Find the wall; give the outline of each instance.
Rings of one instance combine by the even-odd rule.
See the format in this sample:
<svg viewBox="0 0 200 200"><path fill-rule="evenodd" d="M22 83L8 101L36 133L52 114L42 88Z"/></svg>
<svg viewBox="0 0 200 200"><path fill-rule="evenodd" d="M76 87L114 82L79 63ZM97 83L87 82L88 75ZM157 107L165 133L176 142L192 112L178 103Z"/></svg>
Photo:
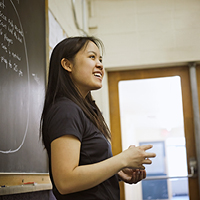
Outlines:
<svg viewBox="0 0 200 200"><path fill-rule="evenodd" d="M200 25L199 21L200 15L200 0L149 0L91 0L91 7L93 11L89 19L89 25L93 28L96 24L96 29L90 29L92 34L94 34L102 39L105 44L106 50L105 67L110 70L117 67L121 68L133 66L155 65L159 64L185 62L197 60L200 60L200 56L198 52L200 51Z"/></svg>
<svg viewBox="0 0 200 200"><path fill-rule="evenodd" d="M142 68L146 68L160 66L178 65L190 61L200 61L200 25L199 21L200 17L200 0L147 0L84 0L87 4L86 11L89 34L100 38L104 43L105 47L105 51L103 59L106 71L112 70L116 70ZM71 0L49 0L49 8L68 36L82 35L82 31L78 31L74 23L73 14L71 7ZM102 111L107 122L109 124L108 88L107 83L107 75L105 75L102 89L93 93L94 98ZM77 19L80 27L83 27L82 6L83 0L75 0Z"/></svg>
<svg viewBox="0 0 200 200"><path fill-rule="evenodd" d="M48 0L49 5L49 9L63 29L66 32L67 36L74 36L83 35L83 32L78 30L74 22L74 18L72 6L72 0ZM77 21L81 29L85 28L86 30L87 31L88 31L87 24L87 20L84 20L87 14L87 8L84 9L84 1L80 0L76 1L74 1L77 20ZM83 13L83 9L85 10ZM85 22L85 27L84 25Z"/></svg>
<svg viewBox="0 0 200 200"><path fill-rule="evenodd" d="M132 69L141 68L150 68L159 66L174 66L191 61L200 61L200 25L199 21L200 17L200 0L147 0L91 0L89 10L89 26L90 34L97 36L104 42L106 51L104 57L104 66L107 71L114 70ZM100 107L108 123L109 123L109 112L108 99L106 99L107 85L105 83L103 89L95 93L95 97L98 101Z"/></svg>
<svg viewBox="0 0 200 200"><path fill-rule="evenodd" d="M66 32L67 36L76 36L81 34L82 33L78 31L75 25L73 16L72 5L71 0L48 0L49 8L49 9L63 29ZM75 1L76 12L77 14L77 19L79 23L80 27L82 27L82 1L78 0L80 1Z"/></svg>

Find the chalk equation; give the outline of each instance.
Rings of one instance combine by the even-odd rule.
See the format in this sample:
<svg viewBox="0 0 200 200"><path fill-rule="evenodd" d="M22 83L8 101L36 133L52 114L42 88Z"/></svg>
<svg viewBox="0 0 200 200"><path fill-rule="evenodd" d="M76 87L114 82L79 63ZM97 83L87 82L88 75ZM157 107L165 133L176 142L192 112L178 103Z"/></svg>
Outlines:
<svg viewBox="0 0 200 200"><path fill-rule="evenodd" d="M0 124L1 129L0 140L7 142L4 137L5 133L10 135L15 141L10 146L10 142L4 145L2 142L0 149L0 153L13 153L18 151L23 145L27 134L29 121L29 104L30 88L29 67L26 43L23 29L21 20L17 10L16 5L20 6L20 0L0 0L0 73L1 77L0 82L0 90L1 98L0 103L1 111L5 116L1 117ZM16 131L19 124L23 128L19 131L23 130L23 134L19 137ZM16 122L10 127L7 123L6 119ZM15 101L8 101L17 90L17 95L15 95ZM35 81L39 81L37 77L35 77ZM11 113L15 113L16 117L15 115Z"/></svg>
<svg viewBox="0 0 200 200"><path fill-rule="evenodd" d="M12 19L5 14L4 10L6 10L6 5L4 1L1 1L0 4L0 39L1 43L0 46L1 50L0 61L4 65L5 69L13 70L13 72L17 73L19 77L23 76L23 71L21 67L20 69L21 54L20 56L15 47L16 46L18 42L19 43L23 44L24 36L22 28L20 27L20 23L16 24L13 19Z"/></svg>

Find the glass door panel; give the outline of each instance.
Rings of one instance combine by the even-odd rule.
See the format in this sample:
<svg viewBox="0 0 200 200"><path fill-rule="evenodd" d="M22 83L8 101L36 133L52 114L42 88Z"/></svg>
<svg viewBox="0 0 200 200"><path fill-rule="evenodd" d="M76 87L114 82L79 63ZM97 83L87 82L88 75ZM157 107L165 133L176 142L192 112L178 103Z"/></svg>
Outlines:
<svg viewBox="0 0 200 200"><path fill-rule="evenodd" d="M120 81L118 85L121 128L122 144L122 149L125 150L131 145L153 144L154 145L151 151L156 152L157 156L156 158L152 159L153 163L152 165L146 165L147 178L140 183L133 185L125 184L125 194L126 200L130 200L135 199L140 200L155 199L178 200L189 200L188 190L187 165L184 128L181 82L179 75L169 77L145 79Z"/></svg>

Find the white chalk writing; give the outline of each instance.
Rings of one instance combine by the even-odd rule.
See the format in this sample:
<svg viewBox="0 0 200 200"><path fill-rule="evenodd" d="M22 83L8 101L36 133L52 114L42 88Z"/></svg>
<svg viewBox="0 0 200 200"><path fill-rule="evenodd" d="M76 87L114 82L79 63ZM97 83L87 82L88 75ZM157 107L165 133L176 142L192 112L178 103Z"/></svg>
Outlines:
<svg viewBox="0 0 200 200"><path fill-rule="evenodd" d="M15 74L13 75L24 79L21 80L28 80L28 94L30 89L29 87L30 83L29 76L29 67L28 60L26 43L20 18L20 16L17 9L20 5L20 0L0 0L0 71L2 70L5 74L7 71L9 76L11 72ZM0 148L0 153L8 154L18 152L24 144L26 136L28 131L29 117L29 100L27 100L28 103L27 118L24 135L22 141L18 147L10 147L6 150L1 150ZM34 78L36 82L39 82L39 77L38 79L37 74ZM26 77L22 69L27 70Z"/></svg>
<svg viewBox="0 0 200 200"><path fill-rule="evenodd" d="M23 38L24 36L23 31L20 25L21 21L18 25L16 22L16 18L12 18L6 15L5 12L6 5L4 1L5 0L0 0L0 41L1 41L0 45L0 49L2 49L0 57L0 62L5 69L10 70L11 70L16 73L21 77L23 76L23 71L19 68L21 60L22 62L22 58L21 56L17 51L15 43L18 43L23 45ZM19 5L19 0L17 2Z"/></svg>
<svg viewBox="0 0 200 200"><path fill-rule="evenodd" d="M10 60L6 59L4 56L0 56L0 62L4 64L5 69L9 69L8 68L13 70L14 72L18 73L18 76L21 77L23 76L23 71L17 67L19 66L14 62L14 63Z"/></svg>
<svg viewBox="0 0 200 200"><path fill-rule="evenodd" d="M0 11L0 17L6 21L7 21L7 17L1 12L3 11Z"/></svg>
<svg viewBox="0 0 200 200"><path fill-rule="evenodd" d="M1 27L5 29L7 29L7 24L5 22L0 19L0 27Z"/></svg>
<svg viewBox="0 0 200 200"><path fill-rule="evenodd" d="M0 8L4 9L6 7L4 3L4 0L1 0L0 3Z"/></svg>
<svg viewBox="0 0 200 200"><path fill-rule="evenodd" d="M21 57L17 54L13 52L12 53L12 57L17 59L17 60L21 61Z"/></svg>
<svg viewBox="0 0 200 200"><path fill-rule="evenodd" d="M32 72L32 76L33 76L35 81L36 81L39 86L40 84L40 80L38 76L36 75L38 74L33 74Z"/></svg>
<svg viewBox="0 0 200 200"><path fill-rule="evenodd" d="M6 32L4 35L4 42L5 40L7 42L7 46L10 46L10 44L13 44L13 40L7 36Z"/></svg>

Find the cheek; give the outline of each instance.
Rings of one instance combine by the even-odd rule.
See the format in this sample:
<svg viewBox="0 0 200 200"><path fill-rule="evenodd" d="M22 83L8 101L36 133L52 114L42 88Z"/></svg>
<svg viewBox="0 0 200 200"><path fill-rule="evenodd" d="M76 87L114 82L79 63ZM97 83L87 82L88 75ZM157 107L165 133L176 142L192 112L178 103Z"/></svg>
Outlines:
<svg viewBox="0 0 200 200"><path fill-rule="evenodd" d="M102 79L103 79L105 74L104 70L102 70Z"/></svg>
<svg viewBox="0 0 200 200"><path fill-rule="evenodd" d="M75 71L77 72L73 74L72 72L72 79L77 83L82 84L87 83L87 82L89 79L89 72L88 74L87 70L78 70L80 71Z"/></svg>
<svg viewBox="0 0 200 200"><path fill-rule="evenodd" d="M91 76L93 71L93 67L94 65L93 63L89 61L85 62L78 61L77 61L75 66L74 64L74 70L73 68L72 75L73 79L77 81L82 81L80 82L84 81L87 82L87 80L89 80Z"/></svg>

